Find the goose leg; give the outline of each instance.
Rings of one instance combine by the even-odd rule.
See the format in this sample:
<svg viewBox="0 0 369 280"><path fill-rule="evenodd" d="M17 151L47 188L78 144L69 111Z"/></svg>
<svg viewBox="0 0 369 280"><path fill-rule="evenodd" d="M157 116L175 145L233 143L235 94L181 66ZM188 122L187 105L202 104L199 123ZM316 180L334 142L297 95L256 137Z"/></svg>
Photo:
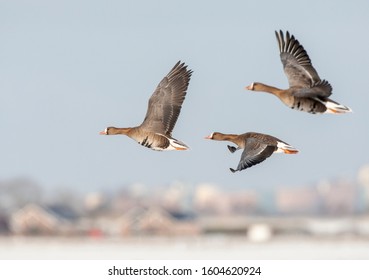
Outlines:
<svg viewBox="0 0 369 280"><path fill-rule="evenodd" d="M228 145L227 146L228 148L231 153L234 153L237 149L238 151L239 147L236 147L238 148Z"/></svg>

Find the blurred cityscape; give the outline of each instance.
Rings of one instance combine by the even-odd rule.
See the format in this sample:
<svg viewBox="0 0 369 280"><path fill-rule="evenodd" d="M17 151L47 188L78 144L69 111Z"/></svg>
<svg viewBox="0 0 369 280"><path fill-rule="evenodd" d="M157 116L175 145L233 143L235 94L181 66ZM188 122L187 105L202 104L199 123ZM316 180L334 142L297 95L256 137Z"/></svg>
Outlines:
<svg viewBox="0 0 369 280"><path fill-rule="evenodd" d="M269 188L259 189L249 187L242 189L227 189L227 186L217 186L208 182L194 186L181 182L175 182L167 186L149 187L139 184L123 186L116 191L81 194L70 190L62 190L49 194L41 186L29 179L19 178L0 182L0 236L86 236L100 238L139 236L194 236L214 234L241 235L252 241L262 241L271 239L277 236L299 235L306 236L357 236L369 238L369 164L360 169L356 178L352 180L342 179L323 180L312 185L300 186L282 186L273 190Z"/></svg>

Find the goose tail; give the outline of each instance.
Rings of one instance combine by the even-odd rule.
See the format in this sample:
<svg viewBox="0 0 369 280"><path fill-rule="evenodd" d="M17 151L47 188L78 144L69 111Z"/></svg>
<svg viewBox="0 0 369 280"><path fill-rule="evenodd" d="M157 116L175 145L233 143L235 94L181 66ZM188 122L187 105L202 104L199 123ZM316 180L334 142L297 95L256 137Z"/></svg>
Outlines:
<svg viewBox="0 0 369 280"><path fill-rule="evenodd" d="M300 151L298 150L292 146L284 142L280 141L277 145L277 150L274 152L277 153L294 154L296 154Z"/></svg>
<svg viewBox="0 0 369 280"><path fill-rule="evenodd" d="M325 113L335 114L339 114L348 113L352 112L352 109L344 105L338 103L332 100L325 100L327 101L323 102L327 109Z"/></svg>

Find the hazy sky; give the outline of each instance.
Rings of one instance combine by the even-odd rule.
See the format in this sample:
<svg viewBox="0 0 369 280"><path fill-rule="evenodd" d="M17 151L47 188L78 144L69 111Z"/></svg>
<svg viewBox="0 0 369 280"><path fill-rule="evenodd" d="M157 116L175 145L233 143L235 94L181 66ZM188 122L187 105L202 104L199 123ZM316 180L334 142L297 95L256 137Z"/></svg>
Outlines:
<svg viewBox="0 0 369 280"><path fill-rule="evenodd" d="M90 1L17 1L0 1L0 181L22 176L28 177L49 188L65 186L87 191L139 182L154 186L179 180L191 184L206 182L228 187L299 186L316 182L323 178L329 179L344 177L354 178L362 165L369 163L367 146L369 142L369 16L369 1L310 1L299 4L295 1L172 1ZM304 46L321 78L329 80L333 87L332 98L352 108L355 113L343 115L312 115L292 110L271 95L247 91L243 88L255 80L283 88L289 86L282 68L274 30L290 30ZM194 71L185 101L173 135L190 146L192 150L179 152L156 152L140 146L129 138L122 136L102 136L97 133L109 125L125 127L139 125L145 116L148 99L160 81L179 59L183 61ZM297 155L274 155L265 162L233 175L228 168L237 166L241 153L230 154L224 142L207 141L202 138L214 131L229 133L260 132L273 135L300 149Z"/></svg>

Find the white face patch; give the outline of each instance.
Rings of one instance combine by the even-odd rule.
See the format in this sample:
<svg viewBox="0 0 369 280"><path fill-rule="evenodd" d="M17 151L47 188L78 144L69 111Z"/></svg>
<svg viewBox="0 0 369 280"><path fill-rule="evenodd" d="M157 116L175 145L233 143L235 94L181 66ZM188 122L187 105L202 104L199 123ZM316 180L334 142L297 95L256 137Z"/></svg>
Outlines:
<svg viewBox="0 0 369 280"><path fill-rule="evenodd" d="M106 129L104 130L106 135L108 134L108 128L104 128Z"/></svg>

